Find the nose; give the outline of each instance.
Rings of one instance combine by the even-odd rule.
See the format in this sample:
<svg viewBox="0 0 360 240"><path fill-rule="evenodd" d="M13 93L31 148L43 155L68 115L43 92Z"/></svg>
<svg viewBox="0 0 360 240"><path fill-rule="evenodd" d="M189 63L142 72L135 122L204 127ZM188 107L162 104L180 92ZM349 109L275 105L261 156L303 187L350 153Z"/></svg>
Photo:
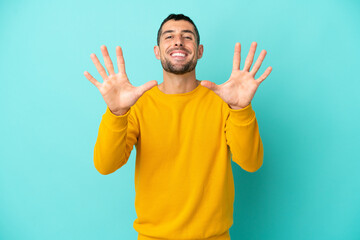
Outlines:
<svg viewBox="0 0 360 240"><path fill-rule="evenodd" d="M175 40L175 46L183 46L182 39L181 37L176 37Z"/></svg>

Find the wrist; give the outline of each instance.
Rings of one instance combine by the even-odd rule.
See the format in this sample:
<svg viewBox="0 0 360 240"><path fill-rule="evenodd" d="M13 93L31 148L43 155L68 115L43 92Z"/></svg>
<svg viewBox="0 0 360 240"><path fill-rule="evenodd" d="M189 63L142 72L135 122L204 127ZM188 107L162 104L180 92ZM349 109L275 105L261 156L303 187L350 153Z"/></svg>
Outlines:
<svg viewBox="0 0 360 240"><path fill-rule="evenodd" d="M228 105L230 108L234 110L239 110L244 108L242 107L235 106L229 105Z"/></svg>
<svg viewBox="0 0 360 240"><path fill-rule="evenodd" d="M111 112L112 113L117 116L125 115L129 110L130 109L123 109L111 110L109 107L109 109Z"/></svg>
<svg viewBox="0 0 360 240"><path fill-rule="evenodd" d="M250 103L246 103L241 105L232 105L228 104L229 107L234 110L239 110L245 108L251 104L251 102L248 102Z"/></svg>

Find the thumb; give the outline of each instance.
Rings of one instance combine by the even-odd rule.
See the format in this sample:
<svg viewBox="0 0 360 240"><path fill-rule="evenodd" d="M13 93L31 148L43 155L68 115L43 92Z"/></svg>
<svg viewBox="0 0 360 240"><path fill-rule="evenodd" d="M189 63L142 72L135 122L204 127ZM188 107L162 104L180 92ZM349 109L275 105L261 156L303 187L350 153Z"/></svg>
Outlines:
<svg viewBox="0 0 360 240"><path fill-rule="evenodd" d="M204 80L202 80L200 84L203 86L208 88L209 89L214 91L215 93L218 92L219 88L220 87L216 84L210 81Z"/></svg>
<svg viewBox="0 0 360 240"><path fill-rule="evenodd" d="M138 87L138 90L140 94L140 96L142 95L147 91L154 87L154 86L158 85L157 81L155 80L151 80L153 81L150 81Z"/></svg>

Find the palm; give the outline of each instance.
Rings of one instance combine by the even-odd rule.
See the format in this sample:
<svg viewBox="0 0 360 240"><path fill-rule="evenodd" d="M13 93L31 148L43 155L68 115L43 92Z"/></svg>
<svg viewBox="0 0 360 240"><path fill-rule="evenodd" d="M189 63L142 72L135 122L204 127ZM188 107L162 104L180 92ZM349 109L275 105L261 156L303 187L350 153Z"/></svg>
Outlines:
<svg viewBox="0 0 360 240"><path fill-rule="evenodd" d="M136 88L129 81L126 75L122 76L120 73L115 75L110 75L103 83L99 88L99 90L104 99L104 100L110 109L122 108L126 108L126 106L130 106L134 105L138 98L138 96L136 93Z"/></svg>
<svg viewBox="0 0 360 240"><path fill-rule="evenodd" d="M253 60L256 48L256 43L253 43L247 56L243 70L240 70L240 58L241 46L237 43L235 47L233 63L233 69L229 80L219 86L214 83L209 81L202 81L202 85L214 91L218 95L232 108L236 109L240 109L245 107L250 104L260 83L270 74L272 68L270 67L257 79L255 79L255 75L260 67L264 58L266 54L265 50L262 51L259 57L255 63L251 71L250 70Z"/></svg>
<svg viewBox="0 0 360 240"><path fill-rule="evenodd" d="M101 49L103 55L106 68L108 70L109 76L94 53L90 55L98 71L103 79L103 83L98 82L95 78L93 78L86 70L84 74L90 82L92 82L99 90L110 110L114 113L119 113L121 114L127 111L131 106L135 104L138 99L148 90L157 85L157 83L155 80L147 82L141 86L137 87L133 86L129 81L125 71L125 65L121 47L117 47L116 50L118 68L119 72L115 75L113 64L108 53L106 46L102 46Z"/></svg>

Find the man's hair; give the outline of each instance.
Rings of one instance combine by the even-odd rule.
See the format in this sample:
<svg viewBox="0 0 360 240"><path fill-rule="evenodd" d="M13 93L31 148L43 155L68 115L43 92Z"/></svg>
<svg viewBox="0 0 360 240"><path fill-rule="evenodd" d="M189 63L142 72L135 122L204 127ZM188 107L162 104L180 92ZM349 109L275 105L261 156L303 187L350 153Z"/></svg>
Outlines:
<svg viewBox="0 0 360 240"><path fill-rule="evenodd" d="M199 46L200 40L200 36L197 28L193 21L188 17L182 14L171 14L166 18L164 19L160 26L159 31L158 29L157 40L157 45L159 46L161 34L162 34L162 27L167 21L172 20L178 21L179 20L184 20L189 22L194 26L197 43L198 47Z"/></svg>

